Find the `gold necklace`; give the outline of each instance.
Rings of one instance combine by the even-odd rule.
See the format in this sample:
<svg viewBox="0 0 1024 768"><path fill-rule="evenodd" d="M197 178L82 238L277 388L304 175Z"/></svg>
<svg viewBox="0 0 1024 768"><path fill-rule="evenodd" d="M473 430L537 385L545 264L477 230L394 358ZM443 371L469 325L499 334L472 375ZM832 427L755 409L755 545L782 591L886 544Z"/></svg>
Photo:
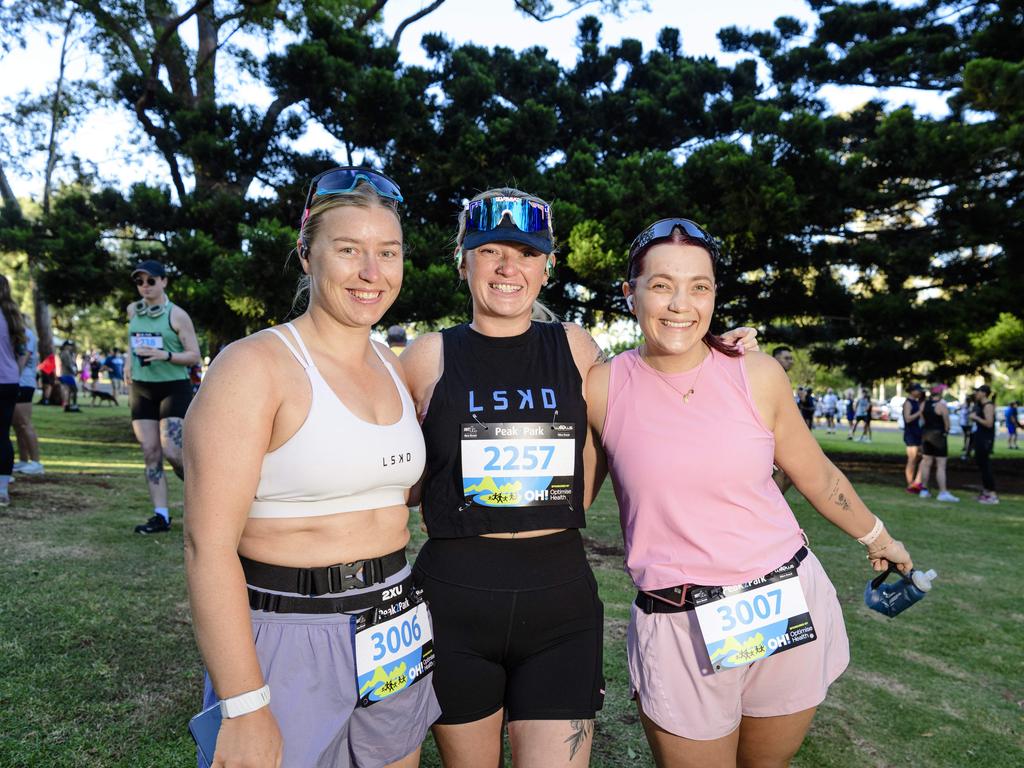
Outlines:
<svg viewBox="0 0 1024 768"><path fill-rule="evenodd" d="M681 395L684 404L688 403L690 399L695 393L695 388L701 374L704 364L713 352L709 348L708 351L698 367L697 373L691 386L688 391L684 392L678 388L667 379L664 374L647 361L644 354L640 353L641 358L644 359L648 366L656 375L660 380L676 392Z"/></svg>

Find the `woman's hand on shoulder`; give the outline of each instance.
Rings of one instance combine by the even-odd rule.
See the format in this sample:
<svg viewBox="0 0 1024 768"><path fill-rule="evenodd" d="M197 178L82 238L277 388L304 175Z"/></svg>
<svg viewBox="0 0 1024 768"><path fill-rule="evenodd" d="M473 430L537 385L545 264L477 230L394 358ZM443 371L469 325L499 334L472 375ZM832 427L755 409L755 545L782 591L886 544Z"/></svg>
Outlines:
<svg viewBox="0 0 1024 768"><path fill-rule="evenodd" d="M757 330L750 327L741 326L741 327L727 331L721 335L721 338L728 343L736 345L738 349L744 352L750 352L759 351L759 346L757 340Z"/></svg>

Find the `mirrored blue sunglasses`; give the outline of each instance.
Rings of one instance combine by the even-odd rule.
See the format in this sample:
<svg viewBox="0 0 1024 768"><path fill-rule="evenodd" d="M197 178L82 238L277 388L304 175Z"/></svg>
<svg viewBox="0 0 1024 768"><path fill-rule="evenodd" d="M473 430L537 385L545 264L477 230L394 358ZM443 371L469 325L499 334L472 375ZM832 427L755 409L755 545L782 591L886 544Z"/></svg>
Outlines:
<svg viewBox="0 0 1024 768"><path fill-rule="evenodd" d="M521 231L530 233L551 231L550 209L548 205L518 197L498 196L470 202L466 206L466 231L488 231L497 228L506 218Z"/></svg>
<svg viewBox="0 0 1024 768"><path fill-rule="evenodd" d="M359 167L337 167L321 173L314 177L310 184L307 194L302 221L306 219L315 196L352 192L360 181L370 184L379 195L400 202L405 202L400 189L394 181L386 176L370 169Z"/></svg>

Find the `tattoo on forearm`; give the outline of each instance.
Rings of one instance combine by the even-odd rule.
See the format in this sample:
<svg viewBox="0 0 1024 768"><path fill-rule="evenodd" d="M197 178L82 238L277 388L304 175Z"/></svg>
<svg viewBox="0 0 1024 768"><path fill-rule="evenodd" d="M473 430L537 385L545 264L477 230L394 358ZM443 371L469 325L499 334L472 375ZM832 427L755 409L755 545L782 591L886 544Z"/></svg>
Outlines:
<svg viewBox="0 0 1024 768"><path fill-rule="evenodd" d="M845 511L849 511L851 507L848 497L843 493L839 491L840 484L840 480L836 479L828 498L829 502L834 500L835 504Z"/></svg>
<svg viewBox="0 0 1024 768"><path fill-rule="evenodd" d="M593 729L593 720L570 720L570 726L572 733L564 742L569 744L570 752L570 760L572 760L580 749L585 745L591 734Z"/></svg>
<svg viewBox="0 0 1024 768"><path fill-rule="evenodd" d="M146 467L146 478L149 483L155 485L159 483L164 477L164 471L162 465L158 465L160 466Z"/></svg>

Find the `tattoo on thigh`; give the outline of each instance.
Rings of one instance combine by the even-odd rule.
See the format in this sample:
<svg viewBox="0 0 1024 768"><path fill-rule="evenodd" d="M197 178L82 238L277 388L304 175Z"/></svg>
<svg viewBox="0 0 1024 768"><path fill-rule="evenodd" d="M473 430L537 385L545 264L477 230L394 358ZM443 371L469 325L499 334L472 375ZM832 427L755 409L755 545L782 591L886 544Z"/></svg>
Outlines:
<svg viewBox="0 0 1024 768"><path fill-rule="evenodd" d="M593 720L570 720L570 726L572 733L564 742L569 744L570 754L570 760L572 760L580 749L585 745L593 730Z"/></svg>
<svg viewBox="0 0 1024 768"><path fill-rule="evenodd" d="M161 464L157 466L149 467L146 468L146 473L147 481L151 484L158 484L164 477L164 470Z"/></svg>
<svg viewBox="0 0 1024 768"><path fill-rule="evenodd" d="M183 444L183 427L180 419L174 419L164 423L164 433L166 438L174 445L180 448Z"/></svg>

